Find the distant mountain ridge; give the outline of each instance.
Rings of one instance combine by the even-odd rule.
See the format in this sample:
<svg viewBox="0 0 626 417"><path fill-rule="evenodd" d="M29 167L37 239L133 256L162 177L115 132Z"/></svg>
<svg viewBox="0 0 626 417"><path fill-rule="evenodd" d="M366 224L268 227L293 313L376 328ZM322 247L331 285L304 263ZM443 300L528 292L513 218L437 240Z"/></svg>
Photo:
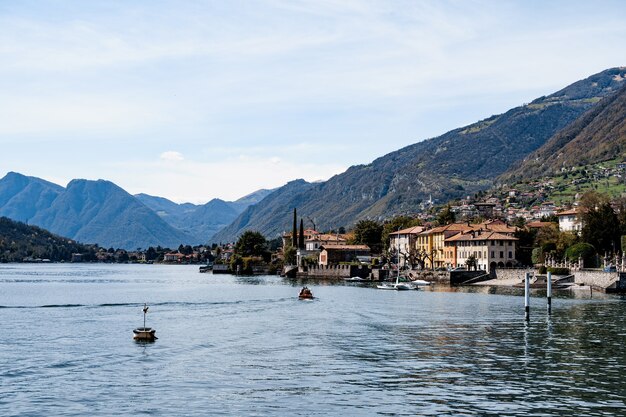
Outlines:
<svg viewBox="0 0 626 417"><path fill-rule="evenodd" d="M539 148L555 134L567 126L600 101L622 87L626 76L626 68L612 68L572 84L557 92L470 125L409 146L381 157L369 164L350 167L347 171L319 184L291 183L273 192L281 198L266 197L263 201L245 211L231 224L213 237L214 241L234 241L244 230L257 230L272 238L291 227L290 211L296 206L300 215L313 218L320 230L349 226L361 219L380 219L415 211L415 207L430 197L443 202L490 188L497 177L518 161Z"/></svg>
<svg viewBox="0 0 626 417"><path fill-rule="evenodd" d="M213 199L204 205L196 205L189 203L178 204L162 197L156 197L145 194L134 195L136 198L159 215L165 221L193 238L195 243L206 243L219 231L230 224L239 214L249 206L259 202L273 191L263 189L247 195L233 202L229 202L219 199Z"/></svg>
<svg viewBox="0 0 626 417"><path fill-rule="evenodd" d="M101 246L128 249L145 248L152 246L176 248L181 244L200 244L207 243L216 230L230 223L246 206L267 194L267 189L245 197L245 201L228 203L215 199L204 205L177 204L163 198L144 195L134 197L110 181L72 180L65 188L47 181L13 172L9 172L0 182L0 216L39 226L52 232L85 243L96 243Z"/></svg>

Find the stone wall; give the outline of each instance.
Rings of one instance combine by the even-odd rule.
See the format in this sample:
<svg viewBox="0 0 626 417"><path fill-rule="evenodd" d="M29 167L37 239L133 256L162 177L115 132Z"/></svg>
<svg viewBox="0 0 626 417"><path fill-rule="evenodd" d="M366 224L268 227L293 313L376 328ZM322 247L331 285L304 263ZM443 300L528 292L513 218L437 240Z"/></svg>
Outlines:
<svg viewBox="0 0 626 417"><path fill-rule="evenodd" d="M528 271L532 274L536 274L536 271L532 269L520 268L515 268L511 269L507 268L497 268L491 272L492 277L499 280L512 280L516 279L523 280L525 277L525 275Z"/></svg>
<svg viewBox="0 0 626 417"><path fill-rule="evenodd" d="M410 272L412 279L417 279L429 281L433 283L450 285L450 273L446 271L436 271L426 270L418 271L414 270Z"/></svg>
<svg viewBox="0 0 626 417"><path fill-rule="evenodd" d="M619 280L617 283L615 290L622 292L626 291L626 272L621 272L619 275Z"/></svg>
<svg viewBox="0 0 626 417"><path fill-rule="evenodd" d="M382 269L376 268L378 269L373 269L371 272L371 279L374 281L384 281L388 279L390 275L389 272L391 272L387 269Z"/></svg>
<svg viewBox="0 0 626 417"><path fill-rule="evenodd" d="M606 289L614 285L619 279L619 273L615 272L604 272L600 270L583 269L575 272L574 274L575 278L574 283L581 285L588 285L600 289Z"/></svg>
<svg viewBox="0 0 626 417"><path fill-rule="evenodd" d="M369 278L371 272L368 266L364 265L314 265L298 271L298 277L309 277L333 279L341 279L355 277Z"/></svg>

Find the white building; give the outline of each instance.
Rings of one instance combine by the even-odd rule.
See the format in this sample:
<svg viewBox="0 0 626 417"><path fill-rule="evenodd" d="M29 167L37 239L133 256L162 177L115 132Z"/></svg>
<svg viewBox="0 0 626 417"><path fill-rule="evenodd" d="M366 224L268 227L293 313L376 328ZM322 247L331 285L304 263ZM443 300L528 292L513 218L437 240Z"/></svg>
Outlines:
<svg viewBox="0 0 626 417"><path fill-rule="evenodd" d="M582 229L582 224L578 215L577 209L574 208L558 213L557 214L559 222L559 231L568 231L578 233L580 233Z"/></svg>
<svg viewBox="0 0 626 417"><path fill-rule="evenodd" d="M412 249L416 249L416 243L419 232L420 234L424 229L424 227L420 226L413 227L397 231L389 234L389 250L396 254L400 253L399 260L400 267L404 267L406 262L403 255L408 255Z"/></svg>

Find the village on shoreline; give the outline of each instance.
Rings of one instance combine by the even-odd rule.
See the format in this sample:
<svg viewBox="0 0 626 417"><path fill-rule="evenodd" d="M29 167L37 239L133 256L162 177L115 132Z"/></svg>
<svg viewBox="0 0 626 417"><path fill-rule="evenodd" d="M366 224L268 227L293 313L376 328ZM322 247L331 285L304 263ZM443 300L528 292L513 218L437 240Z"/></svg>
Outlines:
<svg viewBox="0 0 626 417"><path fill-rule="evenodd" d="M504 202L491 197L483 200L431 208L428 215L398 216L384 223L371 220L361 220L349 232L342 228L323 232L304 226L304 218L298 218L297 210L293 209L293 224L291 232L284 232L280 238L269 241L259 232L245 231L235 243L196 247L182 246L172 252L162 248L150 248L146 251L126 252L122 258L127 262L200 265L201 272L224 273L247 275L275 274L298 279L362 279L370 281L385 281L398 275L407 280L421 280L450 285L466 284L519 285L527 271L533 271L536 283L545 282L545 273L549 271L558 283L567 286L585 286L607 292L623 292L626 288L626 258L621 250L626 222L626 203L620 199L611 201L608 196L591 191L577 197L573 205L563 208L547 201L525 210L522 215L504 216L501 208ZM98 255L99 262L119 262L119 251L99 250ZM515 196L512 192L507 195L508 207Z"/></svg>

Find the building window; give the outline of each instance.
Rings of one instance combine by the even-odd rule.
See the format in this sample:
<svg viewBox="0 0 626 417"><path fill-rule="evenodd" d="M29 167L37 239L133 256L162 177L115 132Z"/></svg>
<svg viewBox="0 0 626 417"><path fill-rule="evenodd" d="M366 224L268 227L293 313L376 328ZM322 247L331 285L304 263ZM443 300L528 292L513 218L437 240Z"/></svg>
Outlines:
<svg viewBox="0 0 626 417"><path fill-rule="evenodd" d="M504 252L502 251L500 251L500 258L504 258Z"/></svg>
<svg viewBox="0 0 626 417"><path fill-rule="evenodd" d="M511 259L512 257L512 251L509 251L508 254L508 258Z"/></svg>
<svg viewBox="0 0 626 417"><path fill-rule="evenodd" d="M491 258L495 258L495 251L491 251Z"/></svg>

